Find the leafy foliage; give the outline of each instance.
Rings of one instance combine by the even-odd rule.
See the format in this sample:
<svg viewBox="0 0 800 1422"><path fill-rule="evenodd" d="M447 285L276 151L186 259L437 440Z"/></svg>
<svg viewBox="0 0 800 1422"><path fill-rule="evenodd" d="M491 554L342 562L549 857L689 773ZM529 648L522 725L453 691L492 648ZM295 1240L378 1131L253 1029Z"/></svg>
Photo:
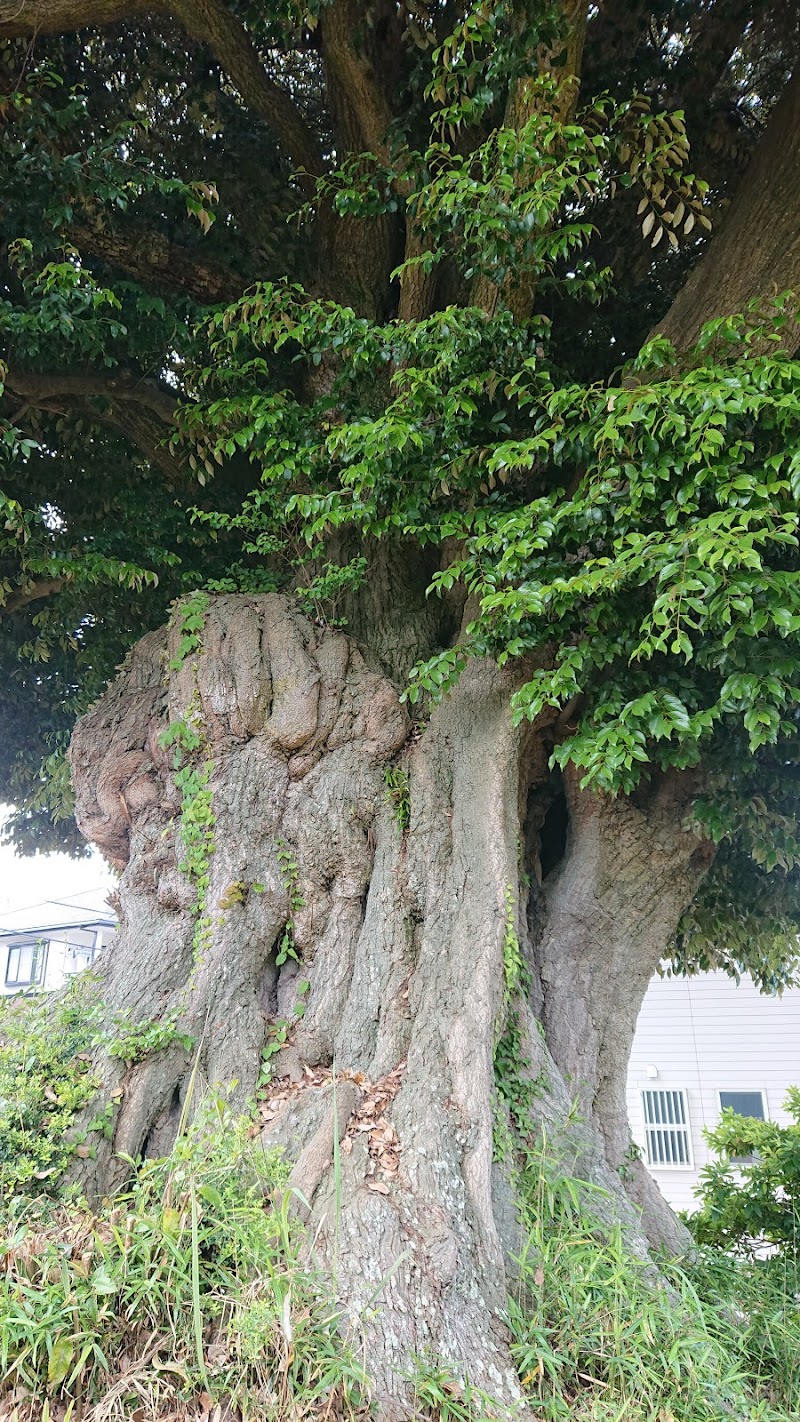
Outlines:
<svg viewBox="0 0 800 1422"><path fill-rule="evenodd" d="M208 751L205 725L195 684L190 700L181 717L172 723L161 733L160 742L163 749L171 749L174 783L180 798L179 840L182 852L178 867L188 880L195 895L193 949L196 963L207 944L210 927L207 900L215 838L216 821L211 784L214 763ZM195 675L194 655L202 645L202 636L209 599L205 592L196 590L178 603L173 611L178 642L169 666L175 671L187 663Z"/></svg>
<svg viewBox="0 0 800 1422"><path fill-rule="evenodd" d="M194 1044L194 1037L179 1031L175 1018L168 1015L159 1019L144 1019L131 1022L129 1014L117 1014L109 1027L105 1028L98 1040L104 1045L109 1056L121 1059L129 1066L137 1063L151 1054L174 1044L178 1045L188 1052Z"/></svg>
<svg viewBox="0 0 800 1422"><path fill-rule="evenodd" d="M384 772L384 782L386 787L385 798L391 809L395 821L402 834L409 828L411 814L410 781L408 770L402 766L388 766Z"/></svg>
<svg viewBox="0 0 800 1422"><path fill-rule="evenodd" d="M101 1008L93 999L92 986L85 974L70 984L67 991L55 1002L41 996L22 995L0 999L0 1188L5 1199L14 1193L35 1194L55 1189L73 1153L84 1147L84 1138L69 1132L78 1113L90 1104L100 1084L91 1066L91 1049L100 1026Z"/></svg>
<svg viewBox="0 0 800 1422"><path fill-rule="evenodd" d="M697 1193L701 1208L689 1220L698 1241L747 1255L756 1253L768 1245L774 1253L797 1266L800 1249L800 1089L791 1087L784 1107L791 1118L789 1125L737 1115L732 1109L723 1110L719 1124L704 1134L716 1157L703 1168Z"/></svg>
<svg viewBox="0 0 800 1422"><path fill-rule="evenodd" d="M280 840L275 843L276 855L283 884L288 900L289 913L276 956L276 966L280 967L289 959L299 962L301 957L295 941L294 924L294 916L306 905L300 886L299 867L294 851L285 841Z"/></svg>

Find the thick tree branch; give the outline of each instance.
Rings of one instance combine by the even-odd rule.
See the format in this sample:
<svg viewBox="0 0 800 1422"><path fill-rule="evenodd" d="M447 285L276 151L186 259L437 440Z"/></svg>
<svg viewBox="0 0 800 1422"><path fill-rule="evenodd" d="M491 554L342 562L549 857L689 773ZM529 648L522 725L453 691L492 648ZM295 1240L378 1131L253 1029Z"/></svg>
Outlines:
<svg viewBox="0 0 800 1422"><path fill-rule="evenodd" d="M709 100L723 75L746 29L759 23L767 6L766 0L716 0L709 11L696 15L690 27L690 40L675 69L674 88L675 97L682 107L709 114Z"/></svg>
<svg viewBox="0 0 800 1422"><path fill-rule="evenodd" d="M207 260L195 252L152 229L126 226L120 231L105 227L92 227L85 224L70 226L68 239L86 256L96 257L133 277L146 287L186 294L199 302L207 304L230 303L240 296L247 282L229 269Z"/></svg>
<svg viewBox="0 0 800 1422"><path fill-rule="evenodd" d="M91 27L101 27L151 13L168 13L168 4L159 5L151 0L0 0L0 38L5 39L60 33Z"/></svg>
<svg viewBox="0 0 800 1422"><path fill-rule="evenodd" d="M765 300L788 289L800 289L800 70L791 79L771 117L763 137L747 169L724 222L656 330L670 338L678 351L686 351L695 343L704 322L744 310L751 300ZM786 332L786 344L794 350L800 337L796 324Z"/></svg>
<svg viewBox="0 0 800 1422"><path fill-rule="evenodd" d="M315 178L324 172L325 165L321 149L304 116L287 92L267 75L259 56L242 24L220 0L173 0L171 11L180 21L190 36L207 44L233 83L246 107L264 119L277 135L295 165L310 176L301 179L301 185L308 190L313 190Z"/></svg>
<svg viewBox="0 0 800 1422"><path fill-rule="evenodd" d="M356 34L363 9L351 0L335 0L321 10L320 29L325 69L334 109L342 127L352 129L354 119L357 132L346 132L347 145L352 150L366 149L381 157L386 157L386 137L394 115L368 56L356 44Z"/></svg>
<svg viewBox="0 0 800 1422"><path fill-rule="evenodd" d="M28 583L8 595L5 602L0 603L0 616L8 615L21 610L33 602L53 595L62 589L70 580L66 575L49 579L36 580Z"/></svg>
<svg viewBox="0 0 800 1422"><path fill-rule="evenodd" d="M118 402L137 404L148 408L167 424L173 423L178 399L154 381L135 377L123 371L108 375L89 370L44 373L20 371L12 368L7 374L5 382L8 388L25 397L26 404L51 409L59 400L88 399L95 398Z"/></svg>
<svg viewBox="0 0 800 1422"><path fill-rule="evenodd" d="M367 150L388 160L387 135L393 116L381 75L392 66L392 54L375 54L375 34L370 48L360 43L359 30L363 23L363 8L351 0L334 0L320 12L320 32L326 82L338 154L354 154ZM385 214L370 218L341 218L329 202L323 202L319 211L322 283L328 295L369 316L384 320L389 308L390 272L399 255L393 244L398 224ZM382 35L384 50L392 51L396 38L390 33Z"/></svg>
<svg viewBox="0 0 800 1422"><path fill-rule="evenodd" d="M101 27L148 16L172 15L181 23L190 37L208 45L238 91L245 105L271 126L294 164L311 175L302 182L307 189L313 188L313 178L325 171L321 150L304 117L287 92L268 75L243 25L220 0L124 0L0 0L0 38L5 39L60 33L92 27Z"/></svg>
<svg viewBox="0 0 800 1422"><path fill-rule="evenodd" d="M66 411L121 430L173 483L183 473L183 460L167 446L166 437L175 424L178 399L155 382L120 372L110 376L91 371L40 373L12 370L6 376L5 387L22 397L25 406L56 413Z"/></svg>

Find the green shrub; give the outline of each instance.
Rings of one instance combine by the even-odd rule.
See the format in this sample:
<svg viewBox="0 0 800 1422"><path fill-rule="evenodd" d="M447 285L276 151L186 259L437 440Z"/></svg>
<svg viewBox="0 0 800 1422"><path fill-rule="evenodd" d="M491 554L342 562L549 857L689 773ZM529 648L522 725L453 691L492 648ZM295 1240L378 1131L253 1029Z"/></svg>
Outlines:
<svg viewBox="0 0 800 1422"><path fill-rule="evenodd" d="M717 1158L703 1168L697 1193L701 1208L687 1220L698 1241L751 1256L767 1247L797 1264L800 1239L800 1089L790 1088L784 1107L792 1119L789 1125L740 1116L728 1109L723 1111L718 1125L704 1133Z"/></svg>
<svg viewBox="0 0 800 1422"><path fill-rule="evenodd" d="M100 1007L94 1000L92 975L81 974L60 997L27 994L0 998L0 1199L19 1191L35 1195L54 1188L80 1141L65 1137L77 1114L91 1102L99 1084L91 1069L91 1048L99 1027Z"/></svg>

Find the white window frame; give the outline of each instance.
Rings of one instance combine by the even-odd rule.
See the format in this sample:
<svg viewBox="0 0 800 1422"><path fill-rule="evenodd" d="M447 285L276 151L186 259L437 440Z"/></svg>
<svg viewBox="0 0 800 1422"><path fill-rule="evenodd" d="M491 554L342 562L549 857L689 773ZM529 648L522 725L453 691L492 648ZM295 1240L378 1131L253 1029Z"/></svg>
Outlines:
<svg viewBox="0 0 800 1422"><path fill-rule="evenodd" d="M720 1118L721 1119L722 1110L728 1108L723 1108L721 1099L724 1091L727 1094L739 1094L760 1095L763 1109L763 1117L754 1119L762 1119L766 1121L770 1119L768 1105L767 1094L764 1088L745 1087L739 1088L728 1087L728 1088L717 1088L717 1101Z"/></svg>
<svg viewBox="0 0 800 1422"><path fill-rule="evenodd" d="M683 1088L649 1088L641 1089L641 1103L644 1126L646 1160L650 1170L689 1171L694 1169L693 1145L687 1091ZM682 1141L686 1158L682 1160L663 1160L656 1155L677 1154L677 1139ZM654 1111L653 1104L655 1098L662 1098L659 1105ZM658 1119L662 1113L666 1119Z"/></svg>

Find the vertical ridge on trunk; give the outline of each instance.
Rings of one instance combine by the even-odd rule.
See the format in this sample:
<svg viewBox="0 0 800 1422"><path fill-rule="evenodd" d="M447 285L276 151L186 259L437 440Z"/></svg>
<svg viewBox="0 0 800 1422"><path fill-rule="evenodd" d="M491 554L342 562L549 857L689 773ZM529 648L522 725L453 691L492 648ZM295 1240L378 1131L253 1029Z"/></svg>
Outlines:
<svg viewBox="0 0 800 1422"><path fill-rule="evenodd" d="M633 797L610 798L579 790L577 773L571 769L564 777L569 823L565 853L544 886L545 928L534 951L540 979L541 1017L550 1049L584 1115L598 1124L611 1170L626 1166L637 1185L629 1192L646 1212L646 1225L657 1242L679 1250L688 1238L639 1162L626 1161L630 1140L625 1093L625 1075L640 1007L649 983L712 861L713 845L700 841L685 823L694 787L691 775L662 776Z"/></svg>

